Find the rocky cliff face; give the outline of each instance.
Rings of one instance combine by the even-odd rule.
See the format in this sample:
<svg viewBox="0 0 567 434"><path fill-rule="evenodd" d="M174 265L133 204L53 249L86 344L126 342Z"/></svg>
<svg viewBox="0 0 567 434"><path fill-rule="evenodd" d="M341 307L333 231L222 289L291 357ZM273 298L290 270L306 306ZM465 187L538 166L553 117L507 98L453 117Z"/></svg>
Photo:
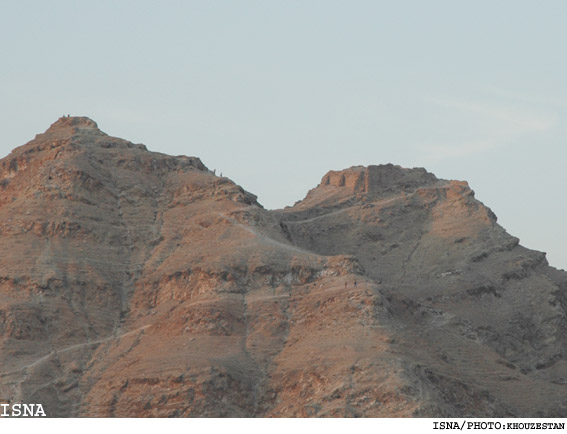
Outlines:
<svg viewBox="0 0 567 434"><path fill-rule="evenodd" d="M478 200L465 182L440 180L423 169L404 169L394 165L359 167L329 172L304 200L285 210L264 211L254 196L226 178L217 177L196 158L174 157L147 151L145 147L103 134L89 118L60 118L48 130L0 161L0 398L6 402L42 403L50 416L564 416L567 409L567 340L566 336L567 274L549 267L544 254L524 248L497 223L495 215Z"/></svg>

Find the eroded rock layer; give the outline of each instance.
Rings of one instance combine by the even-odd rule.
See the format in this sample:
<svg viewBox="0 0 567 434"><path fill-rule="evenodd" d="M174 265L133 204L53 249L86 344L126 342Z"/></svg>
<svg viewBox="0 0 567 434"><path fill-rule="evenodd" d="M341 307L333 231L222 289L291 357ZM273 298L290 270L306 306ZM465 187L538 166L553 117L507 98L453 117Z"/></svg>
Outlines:
<svg viewBox="0 0 567 434"><path fill-rule="evenodd" d="M497 224L495 215L476 198L466 182L440 180L423 169L407 169L391 165L359 167L329 172L304 200L282 210L265 211L252 195L228 179L216 176L196 158L148 152L144 146L106 135L89 118L60 118L48 130L0 161L0 398L5 402L42 403L49 416L195 416L199 417L344 416L485 416L564 416L567 410L566 310L567 273L549 267L543 253L528 250Z"/></svg>

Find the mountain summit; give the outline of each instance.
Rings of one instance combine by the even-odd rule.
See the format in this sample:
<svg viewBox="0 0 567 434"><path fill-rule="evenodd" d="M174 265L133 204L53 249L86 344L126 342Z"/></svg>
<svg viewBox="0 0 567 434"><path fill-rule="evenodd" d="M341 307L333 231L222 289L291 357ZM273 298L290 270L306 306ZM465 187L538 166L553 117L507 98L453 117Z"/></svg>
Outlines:
<svg viewBox="0 0 567 434"><path fill-rule="evenodd" d="M254 195L206 168L198 158L151 153L143 146L105 134L88 117L62 117L47 130L0 161L0 364L0 400L5 403L41 403L48 416L113 416L290 417L294 416L441 417L563 417L567 410L566 273L548 266L544 253L529 250L499 226L493 213L477 199L466 182L440 180L424 169L407 169L389 164L332 171L323 176L321 183L292 207L273 211L263 209Z"/></svg>

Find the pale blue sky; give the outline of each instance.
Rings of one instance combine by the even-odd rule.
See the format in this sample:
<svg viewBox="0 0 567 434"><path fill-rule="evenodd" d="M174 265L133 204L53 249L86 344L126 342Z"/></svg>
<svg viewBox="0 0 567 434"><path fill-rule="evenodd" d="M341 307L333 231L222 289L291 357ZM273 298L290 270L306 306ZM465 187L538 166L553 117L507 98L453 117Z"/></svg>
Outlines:
<svg viewBox="0 0 567 434"><path fill-rule="evenodd" d="M567 269L566 199L567 65L565 50L567 39L567 1L544 1L320 1L28 1L22 0L0 3L0 117L0 157L29 140L65 113L92 117L104 132L148 145L151 150L172 154L194 155L254 193L266 208L283 207L303 198L327 170L389 162L407 167L422 166L443 178L468 180L477 197L497 213L500 222L527 247L548 252L550 264Z"/></svg>

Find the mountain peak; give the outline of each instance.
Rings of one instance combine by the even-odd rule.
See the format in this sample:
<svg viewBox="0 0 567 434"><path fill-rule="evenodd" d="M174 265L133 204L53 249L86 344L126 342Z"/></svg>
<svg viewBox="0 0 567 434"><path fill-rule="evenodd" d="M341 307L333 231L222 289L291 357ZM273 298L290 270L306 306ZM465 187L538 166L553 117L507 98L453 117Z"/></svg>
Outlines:
<svg viewBox="0 0 567 434"><path fill-rule="evenodd" d="M101 134L105 134L101 131L100 131L96 122L89 118L84 116L63 116L56 121L46 130L44 134L62 136L71 136L81 131L87 130Z"/></svg>
<svg viewBox="0 0 567 434"><path fill-rule="evenodd" d="M322 179L319 187L329 186L344 187L352 193L380 193L389 190L399 188L414 188L437 181L436 177L422 168L407 169L397 165L389 164L383 165L355 166L339 171L329 171Z"/></svg>
<svg viewBox="0 0 567 434"><path fill-rule="evenodd" d="M45 132L37 134L34 139L24 145L13 150L11 156L25 155L26 159L37 152L50 150L56 148L66 147L66 149L72 149L86 146L91 149L116 148L132 148L145 151L148 149L142 144L135 144L127 140L111 136L100 130L96 122L90 118L85 116L63 116L56 120Z"/></svg>
<svg viewBox="0 0 567 434"><path fill-rule="evenodd" d="M297 209L315 206L334 206L345 201L349 201L354 197L369 199L405 192L410 192L422 187L440 182L445 182L423 168L405 168L390 163L386 164L363 166L354 166L341 170L331 170L324 175L319 185L308 192L306 198L293 205Z"/></svg>
<svg viewBox="0 0 567 434"><path fill-rule="evenodd" d="M53 128L59 128L71 126L86 128L93 128L98 129L98 126L96 122L89 118L84 116L73 116L73 118L70 115L61 117L55 122L51 125L50 129Z"/></svg>

